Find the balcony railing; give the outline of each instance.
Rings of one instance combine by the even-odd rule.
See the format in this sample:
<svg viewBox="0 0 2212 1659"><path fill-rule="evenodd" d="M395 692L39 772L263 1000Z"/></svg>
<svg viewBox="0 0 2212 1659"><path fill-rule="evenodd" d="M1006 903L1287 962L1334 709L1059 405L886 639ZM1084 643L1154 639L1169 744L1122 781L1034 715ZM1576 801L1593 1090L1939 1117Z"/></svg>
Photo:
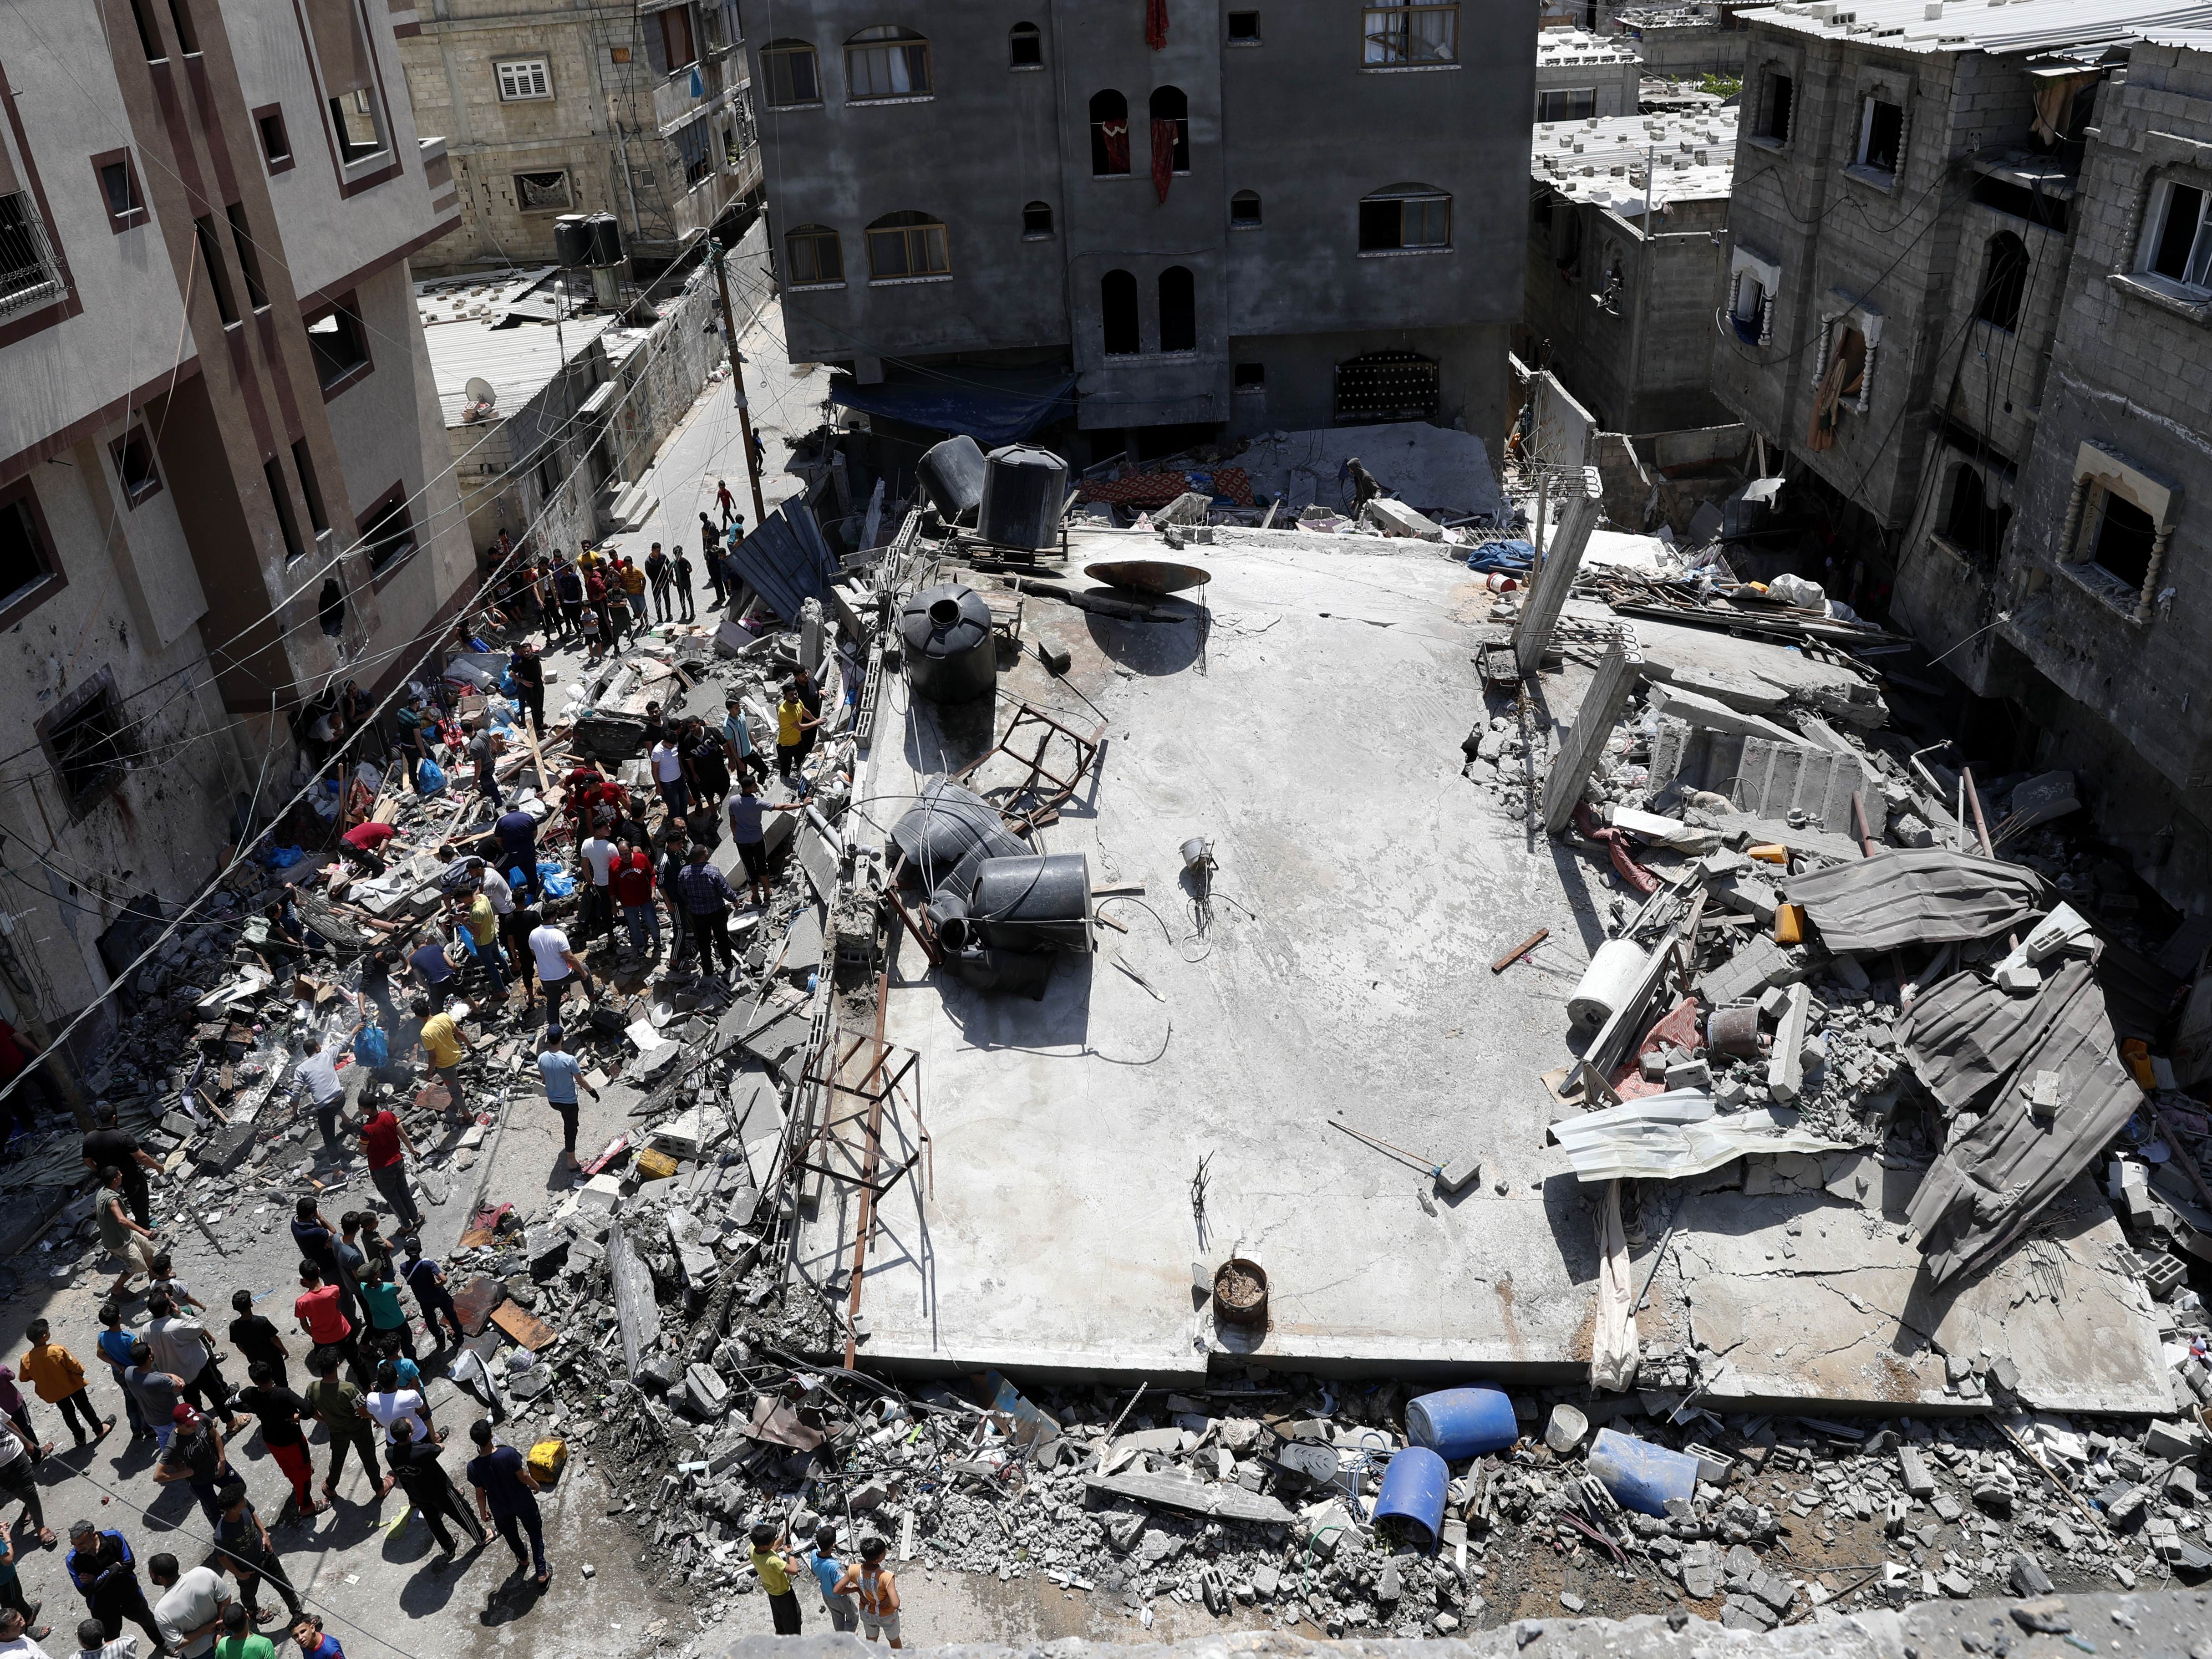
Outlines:
<svg viewBox="0 0 2212 1659"><path fill-rule="evenodd" d="M0 316L9 315L55 297L60 291L58 268L46 230L29 197L21 191L0 197Z"/></svg>

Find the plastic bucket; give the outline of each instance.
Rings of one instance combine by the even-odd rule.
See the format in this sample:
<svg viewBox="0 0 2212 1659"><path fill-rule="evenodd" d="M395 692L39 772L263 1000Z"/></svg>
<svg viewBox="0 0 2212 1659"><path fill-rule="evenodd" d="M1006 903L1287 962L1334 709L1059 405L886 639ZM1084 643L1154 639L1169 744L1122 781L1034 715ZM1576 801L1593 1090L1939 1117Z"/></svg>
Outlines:
<svg viewBox="0 0 2212 1659"><path fill-rule="evenodd" d="M1372 1518L1378 1523L1386 1519L1398 1519L1419 1530L1419 1535L1414 1541L1425 1545L1434 1541L1439 1534L1449 1479L1444 1459L1429 1449L1413 1445L1394 1455L1382 1479Z"/></svg>
<svg viewBox="0 0 2212 1659"><path fill-rule="evenodd" d="M1663 1517L1669 1499L1692 1500L1699 1475L1700 1463L1697 1457L1606 1428L1597 1433L1587 1457L1587 1467L1620 1504L1630 1510L1656 1517Z"/></svg>
<svg viewBox="0 0 2212 1659"><path fill-rule="evenodd" d="M1509 1447L1519 1437L1514 1411L1505 1392L1493 1385L1479 1384L1418 1396L1407 1407L1407 1434L1415 1446L1430 1449L1447 1462L1457 1462Z"/></svg>

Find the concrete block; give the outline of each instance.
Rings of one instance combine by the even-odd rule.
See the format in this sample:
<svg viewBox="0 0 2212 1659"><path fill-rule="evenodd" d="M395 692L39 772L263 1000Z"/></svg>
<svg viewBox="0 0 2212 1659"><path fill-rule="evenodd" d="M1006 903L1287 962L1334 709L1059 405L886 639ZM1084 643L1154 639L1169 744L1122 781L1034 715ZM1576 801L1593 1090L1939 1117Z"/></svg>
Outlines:
<svg viewBox="0 0 2212 1659"><path fill-rule="evenodd" d="M623 1200L620 1178L611 1174L604 1174L590 1178L579 1191L579 1200L581 1205L596 1208L611 1214L619 1210Z"/></svg>
<svg viewBox="0 0 2212 1659"><path fill-rule="evenodd" d="M1796 1097L1802 1085L1803 1066L1802 1054L1809 1017L1810 992L1802 982L1790 988L1789 1000L1778 1027L1769 1058L1767 1080L1770 1093L1779 1102L1787 1103Z"/></svg>
<svg viewBox="0 0 2212 1659"><path fill-rule="evenodd" d="M1680 720L1692 727L1736 736L1759 738L1795 747L1797 744L1796 734L1773 721L1674 684L1657 684L1651 688L1650 706L1661 717Z"/></svg>
<svg viewBox="0 0 2212 1659"><path fill-rule="evenodd" d="M1380 497L1369 501L1364 510L1365 520L1388 537L1408 538L1435 541L1442 541L1442 528L1421 514L1401 501Z"/></svg>

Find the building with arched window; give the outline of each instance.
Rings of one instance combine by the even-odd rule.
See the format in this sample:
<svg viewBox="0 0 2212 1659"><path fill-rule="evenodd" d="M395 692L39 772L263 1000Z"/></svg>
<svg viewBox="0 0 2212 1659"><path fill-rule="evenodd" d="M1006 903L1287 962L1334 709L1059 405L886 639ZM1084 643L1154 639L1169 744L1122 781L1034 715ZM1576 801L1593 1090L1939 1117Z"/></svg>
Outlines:
<svg viewBox="0 0 2212 1659"><path fill-rule="evenodd" d="M750 42L767 170L775 180L770 235L787 280L786 344L795 361L831 362L884 422L910 384L912 406L931 404L952 369L981 398L992 375L1061 379L1064 394L1029 399L1060 411L1050 439L1078 460L1130 447L1157 453L1212 435L1355 422L1380 409L1504 435L1507 330L1521 307L1518 262L1527 217L1517 179L1534 95L1534 19L1510 0L1298 0L1265 16L1167 8L1164 36L1147 39L1146 9L1084 7L994 14L823 0ZM1419 361L1428 390L1400 397L1396 353Z"/></svg>

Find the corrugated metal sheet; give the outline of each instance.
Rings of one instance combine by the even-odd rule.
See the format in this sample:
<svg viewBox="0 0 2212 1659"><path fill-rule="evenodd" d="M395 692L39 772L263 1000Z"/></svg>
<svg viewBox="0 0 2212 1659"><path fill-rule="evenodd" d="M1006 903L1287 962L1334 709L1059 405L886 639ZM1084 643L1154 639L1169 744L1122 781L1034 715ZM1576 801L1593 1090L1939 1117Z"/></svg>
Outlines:
<svg viewBox="0 0 2212 1659"><path fill-rule="evenodd" d="M1786 1123L1765 1109L1719 1115L1710 1094L1702 1091L1678 1089L1553 1124L1551 1133L1566 1152L1581 1182L1597 1182L1627 1177L1668 1179L1701 1174L1747 1154L1809 1153L1844 1149L1846 1144L1824 1139Z"/></svg>
<svg viewBox="0 0 2212 1659"><path fill-rule="evenodd" d="M2045 890L2041 878L2023 866L1940 848L1881 851L1871 858L1796 877L1784 889L1788 901L1803 905L1825 944L1832 951L1882 951L1913 944L1929 945L1982 939L2008 931L2041 903Z"/></svg>
<svg viewBox="0 0 2212 1659"><path fill-rule="evenodd" d="M2143 1093L2120 1060L2115 1032L2090 963L2069 960L2034 999L2036 1035L2007 1076L1994 1108L1935 1163L1913 1197L1907 1218L1919 1233L1926 1271L1937 1285L1985 1266L2021 1236L2045 1206L2094 1159L2142 1103ZM2035 1076L2047 1070L2060 1074L2062 1103L2050 1123L2037 1121L2027 1098Z"/></svg>
<svg viewBox="0 0 2212 1659"><path fill-rule="evenodd" d="M797 623L805 599L826 599L836 562L809 507L795 497L773 513L730 554L730 561L744 581L787 623Z"/></svg>
<svg viewBox="0 0 2212 1659"><path fill-rule="evenodd" d="M2035 1017L2051 988L2035 996L2009 994L1971 970L1950 976L1917 998L1911 1011L1894 1028L1898 1042L1919 1078L1949 1115L1964 1109L1985 1109L2003 1081L2039 1035L2045 1023Z"/></svg>
<svg viewBox="0 0 2212 1659"><path fill-rule="evenodd" d="M1820 39L1911 52L1983 51L1994 53L2026 52L2141 38L2148 33L2212 26L2212 6L2201 0L2164 0L2164 3L2146 3L2146 0L2020 0L2001 6L1950 0L1938 17L1929 18L1926 0L1841 0L1820 10L1850 21L1841 26L1826 21L1808 6L1791 5L1740 13L1739 17Z"/></svg>

